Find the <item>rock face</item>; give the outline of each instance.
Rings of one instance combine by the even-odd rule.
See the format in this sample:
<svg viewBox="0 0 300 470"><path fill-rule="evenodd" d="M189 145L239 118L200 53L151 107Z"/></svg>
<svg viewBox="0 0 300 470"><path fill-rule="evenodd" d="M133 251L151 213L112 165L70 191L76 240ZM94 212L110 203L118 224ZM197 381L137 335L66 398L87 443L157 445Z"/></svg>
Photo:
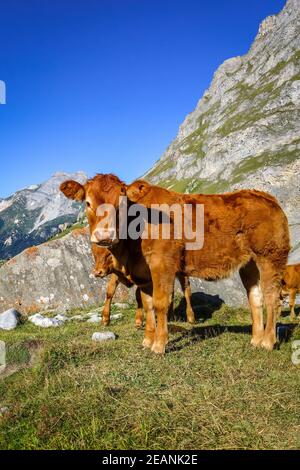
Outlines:
<svg viewBox="0 0 300 470"><path fill-rule="evenodd" d="M6 263L0 269L0 312L14 305L21 312L27 314L54 309L62 312L74 308L80 308L97 305L105 299L107 279L103 280L97 279L92 275L93 261L87 229L74 230L74 231L62 238L48 242L36 247L29 248ZM134 295L133 289L127 289L120 285L117 291L116 300L123 301Z"/></svg>
<svg viewBox="0 0 300 470"><path fill-rule="evenodd" d="M81 182L86 181L86 175L80 171L74 174L62 173L57 173L41 185L34 185L17 192L9 198L0 200L0 259L7 259L16 255L28 247L42 243L60 231L67 225L75 222L81 209L81 204L67 199L59 190L59 186L61 182L67 179L75 179Z"/></svg>
<svg viewBox="0 0 300 470"><path fill-rule="evenodd" d="M269 17L263 21L253 44L245 56L232 58L225 61L216 72L210 87L204 94L193 112L187 116L180 128L177 136L167 149L162 157L144 177L150 181L181 192L197 192L210 193L223 192L241 188L255 188L270 192L278 198L289 219L293 250L290 256L290 262L300 262L300 186L299 182L300 166L300 0L288 0L285 7L278 15ZM235 304L245 301L243 289L234 276L233 280L216 283L196 283L201 290L217 293L225 300Z"/></svg>

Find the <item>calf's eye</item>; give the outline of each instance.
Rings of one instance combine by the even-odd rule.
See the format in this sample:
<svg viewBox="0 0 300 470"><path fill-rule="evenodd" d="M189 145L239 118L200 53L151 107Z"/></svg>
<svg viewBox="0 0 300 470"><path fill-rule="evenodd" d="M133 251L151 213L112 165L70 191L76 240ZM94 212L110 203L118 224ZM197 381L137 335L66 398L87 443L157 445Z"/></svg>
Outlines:
<svg viewBox="0 0 300 470"><path fill-rule="evenodd" d="M89 209L91 206L90 202L86 201L86 205Z"/></svg>

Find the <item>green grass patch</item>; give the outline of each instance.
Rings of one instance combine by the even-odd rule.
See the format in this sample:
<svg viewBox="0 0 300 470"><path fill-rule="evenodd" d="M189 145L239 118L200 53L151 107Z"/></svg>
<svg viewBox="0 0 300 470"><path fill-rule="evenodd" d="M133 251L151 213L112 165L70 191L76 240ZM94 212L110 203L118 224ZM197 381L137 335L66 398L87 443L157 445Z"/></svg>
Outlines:
<svg viewBox="0 0 300 470"><path fill-rule="evenodd" d="M291 342L283 343L280 350L271 352L250 347L250 317L247 309L230 309L224 306L219 310L202 316L204 305L199 307L199 323L192 327L181 321L171 322L168 351L164 358L154 356L141 348L143 332L134 330L134 311L124 311L124 319L108 327L119 336L115 342L93 343L90 338L94 331L106 330L102 326L84 323L67 323L64 327L43 329L27 323L13 331L1 333L1 339L9 343L11 349L37 342L43 346L34 364L0 380L0 407L7 407L8 412L0 417L0 449L233 449L295 449L300 447L299 419L300 399L300 369L291 362ZM17 354L20 361L29 362L23 352ZM300 338L300 327L294 330L294 338Z"/></svg>
<svg viewBox="0 0 300 470"><path fill-rule="evenodd" d="M69 227L63 231L55 235L48 240L49 241L51 241L63 238L64 237L73 231L77 229L83 228L86 227L86 223L84 222L81 222L74 224Z"/></svg>
<svg viewBox="0 0 300 470"><path fill-rule="evenodd" d="M289 147L291 146L286 146L276 152L272 152L266 151L257 156L244 159L234 170L230 178L230 183L235 184L245 179L245 175L246 176L254 172L263 167L287 164L291 163L299 158L300 154L300 149L295 148L291 149Z"/></svg>

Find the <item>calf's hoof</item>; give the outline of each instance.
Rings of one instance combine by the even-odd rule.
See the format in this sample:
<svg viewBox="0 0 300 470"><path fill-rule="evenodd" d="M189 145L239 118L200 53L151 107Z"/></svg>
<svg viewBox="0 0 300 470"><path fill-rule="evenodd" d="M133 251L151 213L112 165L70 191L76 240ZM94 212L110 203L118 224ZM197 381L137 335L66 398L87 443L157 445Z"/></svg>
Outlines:
<svg viewBox="0 0 300 470"><path fill-rule="evenodd" d="M275 341L271 339L267 338L264 338L261 343L261 346L265 349L269 351L272 351L274 348L276 344L276 339Z"/></svg>
<svg viewBox="0 0 300 470"><path fill-rule="evenodd" d="M155 353L155 354L164 355L165 353L165 345L161 343L155 342L154 342L152 346L151 351Z"/></svg>
<svg viewBox="0 0 300 470"><path fill-rule="evenodd" d="M262 339L264 338L260 337L252 337L251 341L251 345L254 347L260 347L262 344Z"/></svg>
<svg viewBox="0 0 300 470"><path fill-rule="evenodd" d="M143 325L143 322L141 321L136 321L135 324L135 328L137 329L141 329Z"/></svg>
<svg viewBox="0 0 300 470"><path fill-rule="evenodd" d="M195 316L193 311L188 311L187 314L187 319L188 323L193 324L195 323Z"/></svg>
<svg viewBox="0 0 300 470"><path fill-rule="evenodd" d="M151 349L150 348L152 347L153 343L153 339L148 338L144 338L143 342L142 343L143 348Z"/></svg>

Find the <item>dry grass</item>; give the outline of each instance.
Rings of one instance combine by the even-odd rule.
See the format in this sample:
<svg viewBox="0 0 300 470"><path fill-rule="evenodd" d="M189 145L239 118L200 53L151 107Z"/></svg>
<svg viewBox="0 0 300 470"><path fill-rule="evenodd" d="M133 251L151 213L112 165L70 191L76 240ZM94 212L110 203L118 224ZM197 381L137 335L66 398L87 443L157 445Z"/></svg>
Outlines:
<svg viewBox="0 0 300 470"><path fill-rule="evenodd" d="M250 347L248 312L241 310L234 311L224 307L209 319L193 328L182 322L172 322L169 350L163 359L141 349L142 331L135 331L132 311L126 312L123 320L109 327L118 335L117 341L100 344L91 342L91 333L105 328L89 324L71 324L55 329L41 329L26 323L13 332L1 333L1 339L7 342L10 353L10 361L29 365L0 381L0 406L9 410L0 417L0 449L295 449L300 447L300 367L291 363L291 340L282 344L280 349L271 353ZM33 362L24 349L31 344L39 344L39 352ZM293 338L300 338L300 328L293 329ZM23 350L16 354L17 345Z"/></svg>

